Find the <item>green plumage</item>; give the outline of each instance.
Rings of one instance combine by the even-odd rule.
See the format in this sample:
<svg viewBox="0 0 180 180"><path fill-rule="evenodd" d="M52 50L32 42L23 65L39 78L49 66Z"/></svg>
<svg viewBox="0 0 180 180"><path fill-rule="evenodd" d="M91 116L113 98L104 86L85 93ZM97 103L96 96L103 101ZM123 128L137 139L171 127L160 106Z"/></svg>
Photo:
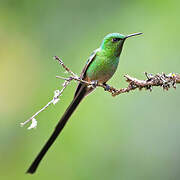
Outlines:
<svg viewBox="0 0 180 180"><path fill-rule="evenodd" d="M112 77L116 70L119 62L119 56L117 57L111 54L112 53L106 54L108 53L104 50L101 50L96 53L96 56L92 62L89 66L86 72L86 76L92 81L92 80L96 80L103 83L106 82Z"/></svg>
<svg viewBox="0 0 180 180"><path fill-rule="evenodd" d="M95 80L101 82L101 83L105 83L112 77L116 70L119 63L119 58L122 51L123 45L125 40L129 37L141 34L142 33L138 33L126 36L118 33L112 33L105 36L99 49L95 50L94 55L92 55L84 72L84 79L87 79L91 81Z"/></svg>
<svg viewBox="0 0 180 180"><path fill-rule="evenodd" d="M123 44L124 44L124 41L126 38L127 37L118 33L112 33L110 34L109 34L104 38L102 43L99 49L96 50L95 53L94 57L88 67L86 71L86 77L92 81L92 80L96 80L102 83L106 82L112 77L116 70L119 63L119 57L121 53Z"/></svg>

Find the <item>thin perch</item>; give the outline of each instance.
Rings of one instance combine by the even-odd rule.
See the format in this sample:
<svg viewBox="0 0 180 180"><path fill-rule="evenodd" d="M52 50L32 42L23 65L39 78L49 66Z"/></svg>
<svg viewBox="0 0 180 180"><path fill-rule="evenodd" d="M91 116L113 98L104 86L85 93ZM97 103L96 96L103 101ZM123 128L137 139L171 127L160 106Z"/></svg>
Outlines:
<svg viewBox="0 0 180 180"><path fill-rule="evenodd" d="M56 78L60 78L60 79L64 80L63 87L61 90L56 90L53 99L49 102L42 108L38 111L30 118L24 122L19 125L23 126L29 122L35 120L35 118L39 113L43 111L47 108L52 104L56 104L59 100L59 96L61 96L65 89L70 83L72 80L87 84L88 85L94 87L100 87L104 88L105 91L111 93L112 96L116 96L120 94L126 93L132 91L136 89L140 89L138 90L144 89L152 91L153 86L159 86L163 88L165 90L167 90L172 87L172 88L176 89L176 84L180 84L180 74L176 73L171 73L167 75L164 73L152 75L145 72L146 80L140 80L136 78L130 77L132 76L126 75L124 76L128 85L126 88L117 89L107 84L102 84L97 82L96 84L93 82L88 82L83 80L66 66L62 60L57 56L53 58L59 62L59 63L70 75L68 78L59 76L56 76ZM31 124L32 125L28 128L30 129L35 127L34 123L33 125Z"/></svg>

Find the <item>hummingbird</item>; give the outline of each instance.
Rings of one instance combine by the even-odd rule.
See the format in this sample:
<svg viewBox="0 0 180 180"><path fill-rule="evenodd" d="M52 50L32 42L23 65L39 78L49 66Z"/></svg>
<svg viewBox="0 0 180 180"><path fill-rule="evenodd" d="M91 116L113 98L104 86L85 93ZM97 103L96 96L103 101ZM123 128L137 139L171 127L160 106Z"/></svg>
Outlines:
<svg viewBox="0 0 180 180"><path fill-rule="evenodd" d="M127 35L123 35L119 33L111 33L107 35L106 35L103 40L99 48L94 51L90 56L87 61L81 73L80 78L88 82L94 82L103 83L103 84L108 86L106 83L114 74L117 69L119 62L119 58L125 41L127 38L143 34L141 33L136 33ZM59 121L54 130L52 134L35 159L32 163L27 171L27 173L34 174L39 164L43 158L62 130L66 124L68 120L77 107L84 97L88 95L90 93L95 89L95 86L93 87L81 82L79 82L75 92L74 97L72 101Z"/></svg>

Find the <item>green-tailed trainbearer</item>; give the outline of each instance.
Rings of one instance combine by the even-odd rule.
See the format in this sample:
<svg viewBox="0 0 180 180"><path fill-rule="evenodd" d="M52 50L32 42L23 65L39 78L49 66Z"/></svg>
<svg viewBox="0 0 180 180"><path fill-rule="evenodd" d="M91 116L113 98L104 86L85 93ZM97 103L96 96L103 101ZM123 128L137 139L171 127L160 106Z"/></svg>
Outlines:
<svg viewBox="0 0 180 180"><path fill-rule="evenodd" d="M104 38L99 48L95 50L89 58L80 76L83 80L90 82L96 81L97 82L106 84L106 83L114 74L116 70L119 63L119 59L125 40L129 38L130 37L142 34L143 33L136 33L128 35L124 35L117 33L111 33L104 37ZM31 165L27 171L27 173L34 173L36 170L39 164L46 153L58 136L64 127L70 117L78 105L86 95L87 95L95 89L95 88L90 87L80 82L78 85L74 95L74 97L72 101L55 128L52 134L44 146Z"/></svg>

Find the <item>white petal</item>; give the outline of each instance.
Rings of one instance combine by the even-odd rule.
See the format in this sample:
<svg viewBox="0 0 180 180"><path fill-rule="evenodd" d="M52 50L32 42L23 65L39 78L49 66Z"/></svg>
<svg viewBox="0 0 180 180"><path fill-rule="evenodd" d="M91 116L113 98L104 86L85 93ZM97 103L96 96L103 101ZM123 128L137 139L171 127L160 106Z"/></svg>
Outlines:
<svg viewBox="0 0 180 180"><path fill-rule="evenodd" d="M54 98L57 98L59 95L60 91L59 90L55 90L54 93Z"/></svg>
<svg viewBox="0 0 180 180"><path fill-rule="evenodd" d="M27 128L29 130L33 128L36 128L37 126L37 122L35 118L33 118L32 121L31 125Z"/></svg>
<svg viewBox="0 0 180 180"><path fill-rule="evenodd" d="M54 98L53 101L54 106L60 99L58 98Z"/></svg>

